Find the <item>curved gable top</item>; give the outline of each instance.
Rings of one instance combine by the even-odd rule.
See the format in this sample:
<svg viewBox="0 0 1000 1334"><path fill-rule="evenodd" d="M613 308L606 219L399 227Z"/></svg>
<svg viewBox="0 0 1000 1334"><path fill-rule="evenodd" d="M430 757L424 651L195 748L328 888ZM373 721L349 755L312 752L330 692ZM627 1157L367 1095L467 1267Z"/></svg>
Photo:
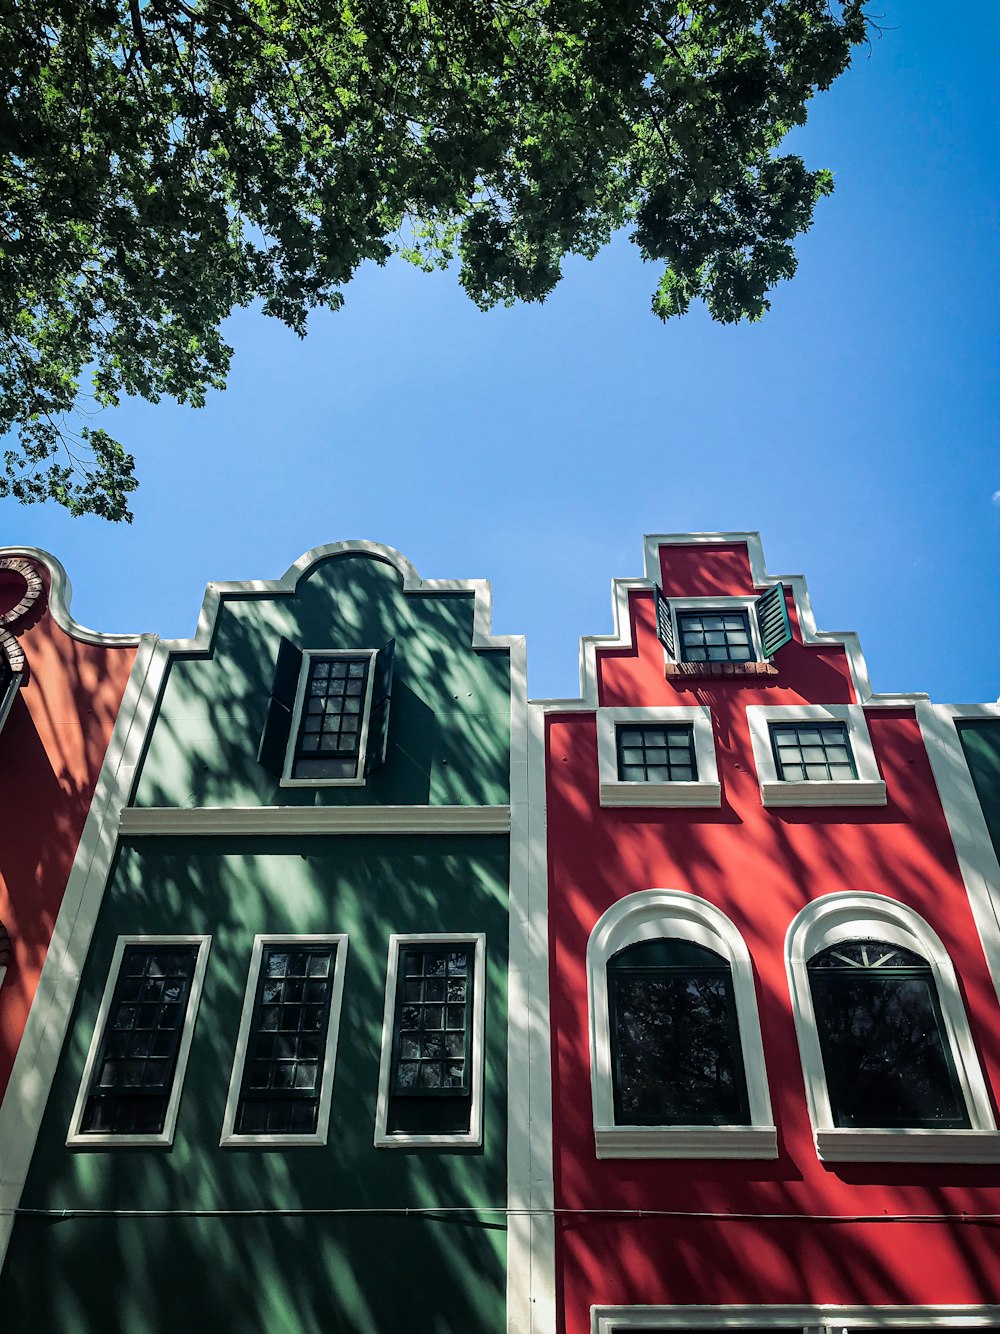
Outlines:
<svg viewBox="0 0 1000 1334"><path fill-rule="evenodd" d="M614 629L612 634L580 637L580 697L576 699L545 699L532 702L550 709L597 709L599 701L598 693L597 650L633 648L628 601L631 591L649 591L660 582L660 549L666 546L723 546L742 545L746 547L754 588L760 591L779 583L791 588L804 645L838 645L844 648L858 703L890 706L909 705L929 699L926 693L874 694L858 635L852 631L822 631L817 628L805 579L802 575L772 575L766 570L760 534L754 531L732 532L656 534L644 536L644 578L613 578L612 583L612 612Z"/></svg>
<svg viewBox="0 0 1000 1334"><path fill-rule="evenodd" d="M322 563L342 556L364 556L391 566L400 576L404 594L467 594L475 598L472 647L507 648L524 645L523 636L496 636L491 633L492 613L492 593L489 581L484 579L454 580L423 580L410 560L394 548L370 540L350 539L315 547L298 558L279 579L213 582L207 586L195 634L192 638L161 641L171 653L207 653L221 602L228 598L280 597L294 595L300 582Z"/></svg>

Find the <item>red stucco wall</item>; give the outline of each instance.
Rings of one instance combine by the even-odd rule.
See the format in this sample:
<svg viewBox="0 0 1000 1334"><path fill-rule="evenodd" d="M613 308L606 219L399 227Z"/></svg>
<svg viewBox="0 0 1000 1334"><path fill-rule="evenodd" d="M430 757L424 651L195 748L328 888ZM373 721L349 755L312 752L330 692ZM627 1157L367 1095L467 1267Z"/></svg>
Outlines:
<svg viewBox="0 0 1000 1334"><path fill-rule="evenodd" d="M81 642L60 630L47 607L33 625L11 627L24 651L31 677L18 693L0 736L0 918L11 933L14 958L0 992L0 1098L5 1090L109 740L136 652L134 647L100 646ZM33 562L42 576L47 596L50 575L42 562Z"/></svg>
<svg viewBox="0 0 1000 1334"><path fill-rule="evenodd" d="M820 1221L814 1216L1000 1213L1000 1166L820 1164L814 1149L788 993L783 950L788 923L809 900L839 890L872 891L900 899L918 911L941 937L956 966L988 1084L1000 1088L997 1004L913 710L866 710L873 745L888 791L888 807L765 810L761 803L745 712L747 704L840 703L855 699L843 649L790 645L780 653L780 686L699 678L679 689L664 680L662 653L654 635L652 594L633 593L630 607L636 651L599 652L600 701L605 705L711 704L723 795L720 810L602 809L599 804L595 714L556 714L547 718L547 740L555 1200L557 1209L598 1212L557 1215L558 1300L569 1334L589 1331L591 1304L848 1303L971 1303L1000 1300L1000 1229L979 1224ZM593 925L609 906L629 893L654 887L690 890L720 907L743 933L754 963L764 1047L781 1156L775 1161L596 1160L593 1138L587 1017L586 946ZM668 597L752 593L745 548L671 549L662 578ZM662 1210L754 1215L749 1220L601 1216L601 1210Z"/></svg>

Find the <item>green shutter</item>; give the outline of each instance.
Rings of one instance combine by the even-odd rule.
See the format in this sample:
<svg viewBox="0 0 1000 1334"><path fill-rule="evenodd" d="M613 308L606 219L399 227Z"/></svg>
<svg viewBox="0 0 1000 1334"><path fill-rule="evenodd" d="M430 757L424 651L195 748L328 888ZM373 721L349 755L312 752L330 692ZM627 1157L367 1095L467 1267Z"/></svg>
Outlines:
<svg viewBox="0 0 1000 1334"><path fill-rule="evenodd" d="M369 721L364 768L364 777L368 777L372 771L384 763L386 751L390 701L392 685L395 640L391 639L376 655L372 693L372 703Z"/></svg>
<svg viewBox="0 0 1000 1334"><path fill-rule="evenodd" d="M793 639L786 603L784 586L777 582L756 600L755 607L761 641L763 658L770 658L782 647Z"/></svg>
<svg viewBox="0 0 1000 1334"><path fill-rule="evenodd" d="M266 718L258 750L257 761L270 772L280 777L283 773L296 691L301 669L302 652L283 637L280 642L272 682Z"/></svg>
<svg viewBox="0 0 1000 1334"><path fill-rule="evenodd" d="M657 636L670 659L676 659L675 643L672 620L669 603L658 585L654 585Z"/></svg>

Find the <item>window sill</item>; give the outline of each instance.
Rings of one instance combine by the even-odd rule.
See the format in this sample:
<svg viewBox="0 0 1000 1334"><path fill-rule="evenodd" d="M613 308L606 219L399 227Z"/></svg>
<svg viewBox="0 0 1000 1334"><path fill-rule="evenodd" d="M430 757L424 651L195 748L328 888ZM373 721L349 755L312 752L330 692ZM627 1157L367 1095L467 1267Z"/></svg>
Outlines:
<svg viewBox="0 0 1000 1334"><path fill-rule="evenodd" d="M614 781L600 783L600 803L603 807L721 807L721 786L719 782L701 781L679 781L663 783Z"/></svg>
<svg viewBox="0 0 1000 1334"><path fill-rule="evenodd" d="M163 1133L154 1135L146 1134L88 1134L80 1133L69 1135L66 1140L66 1147L73 1150L103 1149L112 1148L171 1148L173 1143L173 1135Z"/></svg>
<svg viewBox="0 0 1000 1334"><path fill-rule="evenodd" d="M823 1161L838 1162L862 1161L893 1162L965 1162L969 1163L1000 1162L1000 1133L995 1130L871 1129L827 1128L814 1131L818 1156Z"/></svg>
<svg viewBox="0 0 1000 1334"><path fill-rule="evenodd" d="M882 780L806 781L772 781L762 780L760 784L763 805L768 808L783 807L852 806L883 806L887 804L886 785Z"/></svg>
<svg viewBox="0 0 1000 1334"><path fill-rule="evenodd" d="M473 1149L482 1147L482 1133L467 1132L456 1134L409 1134L405 1133L380 1135L376 1134L373 1145L377 1148L386 1148L409 1149L429 1147L461 1147Z"/></svg>
<svg viewBox="0 0 1000 1334"><path fill-rule="evenodd" d="M290 1147L324 1147L328 1142L325 1134L313 1133L311 1134L251 1134L241 1135L231 1134L220 1139L220 1148L278 1148L282 1149Z"/></svg>
<svg viewBox="0 0 1000 1334"><path fill-rule="evenodd" d="M596 1156L600 1159L774 1159L778 1158L776 1128L772 1125L755 1126L595 1126Z"/></svg>

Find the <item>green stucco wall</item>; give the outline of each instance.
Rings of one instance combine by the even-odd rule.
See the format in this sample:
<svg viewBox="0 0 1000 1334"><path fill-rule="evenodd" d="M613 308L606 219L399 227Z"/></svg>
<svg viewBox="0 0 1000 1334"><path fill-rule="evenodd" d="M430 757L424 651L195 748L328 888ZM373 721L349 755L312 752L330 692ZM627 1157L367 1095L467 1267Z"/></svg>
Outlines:
<svg viewBox="0 0 1000 1334"><path fill-rule="evenodd" d="M995 850L1000 857L1000 719L959 723L959 733L962 744Z"/></svg>
<svg viewBox="0 0 1000 1334"><path fill-rule="evenodd" d="M497 1213L441 1214L436 1220L369 1215L323 1218L18 1221L5 1268L4 1328L27 1332L164 1331L176 1321L196 1331L391 1331L409 1328L415 1302L423 1311L418 1327L430 1331L500 1330L503 1326L506 1092L507 847L504 838L348 838L242 843L201 840L123 847L102 913L22 1202L27 1209L294 1209L497 1208ZM390 932L453 932L486 931L486 1028L483 1150L374 1149L373 1140L388 939ZM64 1143L117 934L211 933L212 943L172 1150L125 1149L69 1152ZM218 1144L254 933L347 932L349 944L329 1139L326 1147L221 1149Z"/></svg>
<svg viewBox="0 0 1000 1334"><path fill-rule="evenodd" d="M505 1328L507 1044L509 841L505 835L383 835L148 837L120 843L111 871L0 1283L1 1327L22 1334L143 1334L177 1329L192 1334L386 1334L415 1328L427 1334L501 1331ZM510 663L507 652L471 648L473 600L470 594L403 594L396 569L367 557L339 557L316 566L294 596L225 601L208 657L173 659L138 779L135 805L240 806L287 804L508 804ZM409 933L486 933L483 1147L374 1148L373 1141L389 935ZM211 944L173 1145L167 1150L128 1147L71 1151L64 1144L117 938L124 934L207 934ZM349 939L328 1141L324 1147L220 1148L219 1143L254 935L346 933ZM280 635L304 648L374 648L397 638L388 753L385 765L360 789L283 789L255 760ZM109 1211L103 1217L60 1216L62 1211ZM124 1217L126 1210L153 1210L165 1217Z"/></svg>

